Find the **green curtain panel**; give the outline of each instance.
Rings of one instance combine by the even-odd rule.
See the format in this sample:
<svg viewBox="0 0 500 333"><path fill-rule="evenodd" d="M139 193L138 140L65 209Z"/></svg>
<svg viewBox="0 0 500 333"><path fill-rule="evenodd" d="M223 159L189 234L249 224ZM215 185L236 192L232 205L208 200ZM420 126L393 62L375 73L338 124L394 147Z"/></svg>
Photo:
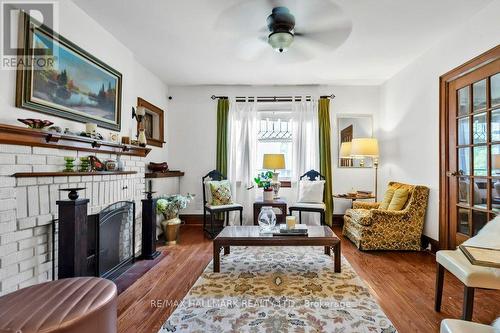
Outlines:
<svg viewBox="0 0 500 333"><path fill-rule="evenodd" d="M217 137L216 160L216 169L220 172L227 177L227 169L228 147L227 142L228 124L229 102L228 98L219 98L217 108Z"/></svg>
<svg viewBox="0 0 500 333"><path fill-rule="evenodd" d="M324 197L326 208L326 224L332 226L333 208L332 186L333 182L332 173L331 146L330 123L330 113L329 109L330 103L330 99L326 98L320 98L318 104L319 134L320 172L325 178L325 193Z"/></svg>

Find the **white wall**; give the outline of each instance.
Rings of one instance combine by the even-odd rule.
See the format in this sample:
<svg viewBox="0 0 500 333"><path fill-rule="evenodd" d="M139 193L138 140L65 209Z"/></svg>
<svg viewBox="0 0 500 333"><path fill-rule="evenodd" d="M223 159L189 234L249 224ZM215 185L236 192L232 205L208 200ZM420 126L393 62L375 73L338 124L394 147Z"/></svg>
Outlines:
<svg viewBox="0 0 500 333"><path fill-rule="evenodd" d="M381 91L381 111L378 135L380 139L381 155L381 184L393 180L426 185L431 188L429 204L424 233L434 239L438 239L439 230L438 226L439 156L439 76L497 45L500 43L500 1L496 0L440 42L431 48L407 67L384 84Z"/></svg>
<svg viewBox="0 0 500 333"><path fill-rule="evenodd" d="M334 184L332 190L336 193L348 191L352 188L359 189L373 189L373 169L337 169L337 130L335 122L336 114L378 114L380 105L379 96L379 88L374 86L203 86L169 86L169 94L174 98L169 103L169 119L167 131L167 142L173 142L169 147L169 163L187 173L181 178L180 185L181 194L187 192L196 194L195 202L186 209L185 213L200 214L202 210L201 177L211 170L215 168L216 144L216 101L210 99L210 95L248 96L301 95L311 94L315 96L333 93L337 96L331 103L332 145L332 156ZM344 200L335 200L335 213L342 213L351 203Z"/></svg>
<svg viewBox="0 0 500 333"><path fill-rule="evenodd" d="M135 135L136 122L131 117L131 107L136 105L137 97L141 97L166 111L168 87L156 76L135 60L132 52L71 1L59 1L59 20L58 29L60 34L123 74L122 103L122 120L121 135L129 136L131 129ZM0 123L4 123L23 126L16 118L37 118L50 120L60 127L80 131L84 129L84 124L32 111L15 108L16 72L11 70L0 70ZM154 147L146 161L154 161L167 160L167 150L165 145L164 149ZM106 128L98 130L106 139L111 131Z"/></svg>

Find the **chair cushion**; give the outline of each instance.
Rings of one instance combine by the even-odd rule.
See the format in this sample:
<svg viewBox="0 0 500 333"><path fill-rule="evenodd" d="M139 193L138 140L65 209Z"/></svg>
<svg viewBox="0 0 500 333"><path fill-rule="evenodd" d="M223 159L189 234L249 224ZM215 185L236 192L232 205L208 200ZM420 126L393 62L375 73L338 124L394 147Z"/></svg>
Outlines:
<svg viewBox="0 0 500 333"><path fill-rule="evenodd" d="M456 250L444 250L436 252L436 261L459 279L464 284L469 287L476 287L490 289L500 289L500 269L494 268L484 267L476 265L472 265L462 252L462 251L458 249Z"/></svg>
<svg viewBox="0 0 500 333"><path fill-rule="evenodd" d="M472 332L477 333L499 333L492 326L466 321L454 319L444 319L441 323L440 333L468 333Z"/></svg>
<svg viewBox="0 0 500 333"><path fill-rule="evenodd" d="M389 205L390 204L395 192L395 188L389 187L386 191L384 195L384 199L383 200L380 204L378 209L384 210L388 210L387 209Z"/></svg>
<svg viewBox="0 0 500 333"><path fill-rule="evenodd" d="M208 203L214 206L225 205L233 204L232 200L231 187L229 180L223 180L219 181L210 181L209 184L212 200L212 201Z"/></svg>
<svg viewBox="0 0 500 333"><path fill-rule="evenodd" d="M366 209L348 209L345 214L351 218L352 222L362 225L367 226L371 225L372 221L371 218L371 214L370 210Z"/></svg>
<svg viewBox="0 0 500 333"><path fill-rule="evenodd" d="M306 208L321 209L325 210L326 209L326 205L323 203L310 203L298 202L289 207L292 208Z"/></svg>
<svg viewBox="0 0 500 333"><path fill-rule="evenodd" d="M234 203L230 204L224 205L208 205L207 203L206 207L212 210L219 210L234 209L243 207L242 205Z"/></svg>
<svg viewBox="0 0 500 333"><path fill-rule="evenodd" d="M323 196L325 180L317 180L313 181L307 180L301 180L299 183L299 189L298 202L307 203L323 203Z"/></svg>
<svg viewBox="0 0 500 333"><path fill-rule="evenodd" d="M394 194L388 207L387 206L387 210L398 211L402 209L405 205L406 201L407 203L409 193L407 189L398 189L394 191Z"/></svg>

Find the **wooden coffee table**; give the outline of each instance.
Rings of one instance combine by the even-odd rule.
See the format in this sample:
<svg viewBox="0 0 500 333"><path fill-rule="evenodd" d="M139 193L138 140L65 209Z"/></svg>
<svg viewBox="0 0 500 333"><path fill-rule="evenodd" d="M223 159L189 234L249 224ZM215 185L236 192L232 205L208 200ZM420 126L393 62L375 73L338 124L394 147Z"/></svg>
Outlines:
<svg viewBox="0 0 500 333"><path fill-rule="evenodd" d="M324 246L325 255L330 255L332 248L334 253L334 271L337 273L341 272L341 242L328 226L308 226L308 236L276 236L264 234L260 234L260 226L226 226L213 241L213 272L220 272L220 256L221 248L224 248L224 255L230 254L230 246Z"/></svg>

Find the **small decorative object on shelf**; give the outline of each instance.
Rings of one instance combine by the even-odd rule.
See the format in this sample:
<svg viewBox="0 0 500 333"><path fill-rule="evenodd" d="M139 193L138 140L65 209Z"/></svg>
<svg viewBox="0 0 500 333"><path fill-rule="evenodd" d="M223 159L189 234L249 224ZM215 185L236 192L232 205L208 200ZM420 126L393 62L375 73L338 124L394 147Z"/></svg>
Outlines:
<svg viewBox="0 0 500 333"><path fill-rule="evenodd" d="M126 136L123 136L121 139L122 144L128 144L132 143L130 141L130 137Z"/></svg>
<svg viewBox="0 0 500 333"><path fill-rule="evenodd" d="M80 161L79 170L81 172L89 172L91 168L90 161L89 157L80 157Z"/></svg>
<svg viewBox="0 0 500 333"><path fill-rule="evenodd" d="M43 129L46 127L53 125L53 122L46 120L36 119L29 118L25 119L18 119L20 122L28 126L29 128L34 129Z"/></svg>
<svg viewBox="0 0 500 333"><path fill-rule="evenodd" d="M48 129L48 131L58 133L62 133L63 131L61 127L57 126L50 126Z"/></svg>
<svg viewBox="0 0 500 333"><path fill-rule="evenodd" d="M114 132L110 132L109 135L109 141L115 143L119 143L120 141L120 139L119 134Z"/></svg>
<svg viewBox="0 0 500 333"><path fill-rule="evenodd" d="M92 135L97 133L97 125L98 124L89 122L85 124L86 131L84 132L87 133L88 135Z"/></svg>
<svg viewBox="0 0 500 333"><path fill-rule="evenodd" d="M105 166L96 156L90 155L92 156L89 156L92 171L103 171L105 170Z"/></svg>
<svg viewBox="0 0 500 333"><path fill-rule="evenodd" d="M116 163L116 170L119 171L124 171L124 164L122 160L120 155L118 153Z"/></svg>
<svg viewBox="0 0 500 333"><path fill-rule="evenodd" d="M69 199L74 201L74 200L78 199L79 196L77 192L78 191L86 189L84 187L82 188L71 188L59 189L59 191L69 192L68 195L68 197Z"/></svg>
<svg viewBox="0 0 500 333"><path fill-rule="evenodd" d="M65 165L65 169L62 171L67 172L73 172L75 171L74 167L75 158L73 157L64 157Z"/></svg>
<svg viewBox="0 0 500 333"><path fill-rule="evenodd" d="M169 168L167 162L156 163L154 162L150 162L148 168L153 172L167 172Z"/></svg>
<svg viewBox="0 0 500 333"><path fill-rule="evenodd" d="M294 216L286 216L286 223L287 229L294 229L296 224L296 217Z"/></svg>
<svg viewBox="0 0 500 333"><path fill-rule="evenodd" d="M188 194L185 196L178 194L174 195L160 197L157 201L156 206L158 213L163 215L164 219L161 223L162 228L166 239L166 244L172 245L177 243L179 227L182 221L178 218L180 210L186 208L189 202L193 199L194 195Z"/></svg>
<svg viewBox="0 0 500 333"><path fill-rule="evenodd" d="M144 118L146 111L144 107L143 106L139 106L138 105L137 110L133 107L132 108L132 118L133 118L137 119L138 125L138 133L137 137L139 145L139 146L144 147L146 147L147 143L144 126Z"/></svg>
<svg viewBox="0 0 500 333"><path fill-rule="evenodd" d="M273 172L269 171L265 172L263 172L253 179L259 188L263 188L263 200L266 201L273 201L273 197L274 197L273 193L272 182Z"/></svg>
<svg viewBox="0 0 500 333"><path fill-rule="evenodd" d="M110 159L105 162L105 165L106 171L115 171L116 169L116 161Z"/></svg>
<svg viewBox="0 0 500 333"><path fill-rule="evenodd" d="M273 207L267 206L263 206L259 214L258 218L258 222L260 227L260 231L263 232L271 232L276 224L276 215L274 211L273 212Z"/></svg>

